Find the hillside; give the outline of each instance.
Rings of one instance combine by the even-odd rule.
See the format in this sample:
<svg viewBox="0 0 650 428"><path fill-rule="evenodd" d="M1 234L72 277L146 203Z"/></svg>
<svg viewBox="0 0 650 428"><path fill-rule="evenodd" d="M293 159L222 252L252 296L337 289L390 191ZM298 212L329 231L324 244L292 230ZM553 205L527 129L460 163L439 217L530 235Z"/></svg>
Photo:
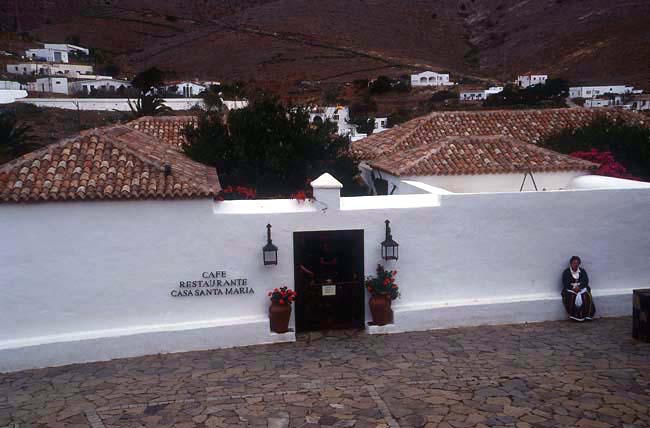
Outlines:
<svg viewBox="0 0 650 428"><path fill-rule="evenodd" d="M75 37L82 44L104 50L111 61L128 64L137 70L154 65L177 72L180 77L290 82L278 85L287 90L299 80L349 81L355 78L405 74L416 67L450 71L467 79L486 78L507 79L519 72L542 71L576 81L625 82L650 88L650 2L643 0L608 1L604 0L415 0L257 0L157 0L155 10L145 0L36 0L21 2L11 0L0 4L0 28L6 31L20 30L42 40L59 41Z"/></svg>

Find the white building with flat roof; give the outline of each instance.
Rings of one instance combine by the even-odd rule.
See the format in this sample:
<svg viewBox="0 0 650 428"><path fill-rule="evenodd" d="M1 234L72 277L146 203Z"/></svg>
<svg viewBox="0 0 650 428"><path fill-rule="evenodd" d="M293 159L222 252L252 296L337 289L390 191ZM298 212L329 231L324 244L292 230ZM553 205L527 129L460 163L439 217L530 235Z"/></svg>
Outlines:
<svg viewBox="0 0 650 428"><path fill-rule="evenodd" d="M363 135L365 138L365 134L357 134L357 126L349 122L350 121L349 108L345 106L337 106L319 107L315 106L309 112L309 121L313 123L322 123L328 120L336 125L338 134L343 136L348 135L352 138L359 138Z"/></svg>
<svg viewBox="0 0 650 428"><path fill-rule="evenodd" d="M133 85L128 81L110 78L105 78L100 76L100 78L94 79L88 79L71 81L69 85L70 93L81 93L88 94L94 91L99 91L101 90L110 92L117 91L120 89L125 89L130 87Z"/></svg>
<svg viewBox="0 0 650 428"><path fill-rule="evenodd" d="M462 91L459 93L459 97L460 101L479 101L486 100L490 95L497 94L503 91L504 87L500 86L495 86L487 89L475 89Z"/></svg>
<svg viewBox="0 0 650 428"><path fill-rule="evenodd" d="M51 44L45 43L42 48L30 49L26 50L25 53L26 57L36 60L50 62L58 62L69 63L69 55L71 52L82 53L89 56L89 49L69 44Z"/></svg>
<svg viewBox="0 0 650 428"><path fill-rule="evenodd" d="M52 93L69 94L68 83L68 79L64 77L55 77L50 76L46 77L39 78L34 82L28 82L27 87L28 91L37 92L45 92Z"/></svg>
<svg viewBox="0 0 650 428"><path fill-rule="evenodd" d="M411 86L450 86L456 84L450 81L450 75L447 73L438 73L430 71L426 71L421 73L411 75Z"/></svg>
<svg viewBox="0 0 650 428"><path fill-rule="evenodd" d="M635 90L633 86L619 85L599 85L597 86L588 86L570 87L569 92L570 98L595 98L607 94L628 94L637 93L639 94L643 92L642 90Z"/></svg>
<svg viewBox="0 0 650 428"><path fill-rule="evenodd" d="M62 75L66 77L75 78L80 76L92 74L93 72L93 65L87 65L63 63L51 63L25 62L27 63L7 64L7 72L12 74L31 75Z"/></svg>
<svg viewBox="0 0 650 428"><path fill-rule="evenodd" d="M208 88L208 85L200 84L196 82L188 81L181 81L179 82L174 82L167 85L166 86L167 91L173 92L184 97L195 97Z"/></svg>
<svg viewBox="0 0 650 428"><path fill-rule="evenodd" d="M536 85L545 84L548 79L548 75L544 74L526 74L518 76L515 82L517 86L521 88L525 88Z"/></svg>
<svg viewBox="0 0 650 428"><path fill-rule="evenodd" d="M14 81L0 80L0 90L20 90L25 88L25 85L24 85L19 82Z"/></svg>

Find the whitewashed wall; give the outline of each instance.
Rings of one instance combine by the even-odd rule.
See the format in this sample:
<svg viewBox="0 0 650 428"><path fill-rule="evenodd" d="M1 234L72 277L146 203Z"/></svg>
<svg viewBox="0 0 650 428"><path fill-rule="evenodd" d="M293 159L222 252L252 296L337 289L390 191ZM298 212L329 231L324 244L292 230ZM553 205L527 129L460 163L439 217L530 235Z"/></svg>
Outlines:
<svg viewBox="0 0 650 428"><path fill-rule="evenodd" d="M415 181L442 188L455 193L513 192L526 191L535 191L535 186L529 174L524 180L524 173L512 174L455 175L399 177L383 172L376 172L376 177L380 177L388 181L388 192L396 195L414 193L409 185L405 185L405 181ZM570 172L533 173L534 182L537 186L538 191L571 189L571 183L574 178L587 175L587 173L580 171L568 171ZM361 168L362 177L371 189L373 188L371 173L371 168L363 164Z"/></svg>
<svg viewBox="0 0 650 428"><path fill-rule="evenodd" d="M77 110L110 111L131 111L127 99L123 98L27 98L17 101L43 107ZM165 104L173 110L188 110L202 103L202 98L169 98L165 100ZM224 103L230 110L241 108L247 105L247 101L224 101Z"/></svg>
<svg viewBox="0 0 650 428"><path fill-rule="evenodd" d="M590 276L600 316L631 314L631 289L650 287L650 230L647 226L647 214L650 210L650 189L613 189L526 193L411 195L341 199L341 210L315 203L290 201L243 201L239 202L181 201L77 202L0 205L0 295L0 371L138 355L288 340L294 337L269 334L266 291L284 283L293 286L293 231L364 229L366 274L371 274L380 259L379 243L384 237L384 219L390 219L394 237L400 244L400 260L387 265L397 269L402 298L395 302L395 324L386 330L401 331L468 325L561 319L565 317L559 296L559 276L571 255L580 255ZM206 271L227 271L228 276L246 278L256 294L176 298L169 296L179 281L196 280ZM263 267L261 256L268 221L272 224L273 241L279 248L279 266Z"/></svg>

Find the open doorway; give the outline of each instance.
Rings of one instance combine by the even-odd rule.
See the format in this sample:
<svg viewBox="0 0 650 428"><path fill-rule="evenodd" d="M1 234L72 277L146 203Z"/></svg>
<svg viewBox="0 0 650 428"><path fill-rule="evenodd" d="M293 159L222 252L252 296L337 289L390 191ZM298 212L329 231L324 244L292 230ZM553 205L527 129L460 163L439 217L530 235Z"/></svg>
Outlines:
<svg viewBox="0 0 650 428"><path fill-rule="evenodd" d="M295 307L296 327L297 332L346 328L363 328L365 319L364 263L363 230L345 230L337 231L294 232L295 288L298 294Z"/></svg>

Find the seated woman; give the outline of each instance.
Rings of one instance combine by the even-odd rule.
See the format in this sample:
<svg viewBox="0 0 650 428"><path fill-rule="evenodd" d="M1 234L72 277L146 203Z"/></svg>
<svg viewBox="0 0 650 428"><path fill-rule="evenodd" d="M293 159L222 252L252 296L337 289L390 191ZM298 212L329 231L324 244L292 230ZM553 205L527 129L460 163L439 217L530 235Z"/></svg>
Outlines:
<svg viewBox="0 0 650 428"><path fill-rule="evenodd" d="M593 301L589 284L589 279L586 271L580 268L581 260L577 255L570 258L570 266L562 273L562 296L563 302L570 319L578 321L592 320L596 310Z"/></svg>

